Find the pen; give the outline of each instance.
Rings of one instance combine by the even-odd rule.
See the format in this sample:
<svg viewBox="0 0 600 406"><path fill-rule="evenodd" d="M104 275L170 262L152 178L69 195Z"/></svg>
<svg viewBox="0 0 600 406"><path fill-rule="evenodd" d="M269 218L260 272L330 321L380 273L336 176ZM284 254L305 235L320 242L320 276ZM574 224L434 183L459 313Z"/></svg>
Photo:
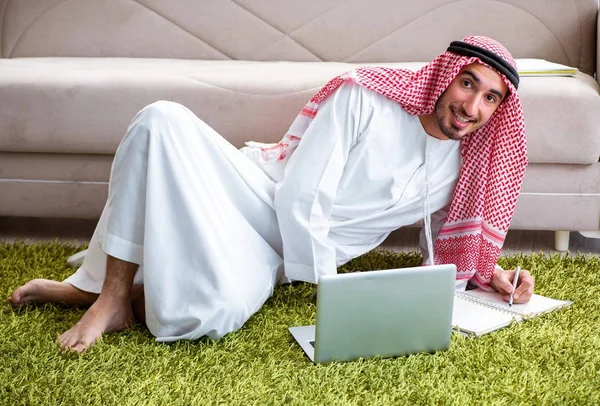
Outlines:
<svg viewBox="0 0 600 406"><path fill-rule="evenodd" d="M513 297L517 284L521 268L519 267L521 266L517 266L515 272L512 284L513 288L513 289L509 296L509 300L508 304L510 308L511 307L513 303Z"/></svg>

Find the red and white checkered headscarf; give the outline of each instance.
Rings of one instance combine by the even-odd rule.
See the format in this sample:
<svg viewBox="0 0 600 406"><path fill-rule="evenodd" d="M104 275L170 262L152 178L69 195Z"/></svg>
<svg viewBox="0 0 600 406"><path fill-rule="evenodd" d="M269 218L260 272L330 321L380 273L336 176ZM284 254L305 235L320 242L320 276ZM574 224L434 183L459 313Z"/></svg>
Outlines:
<svg viewBox="0 0 600 406"><path fill-rule="evenodd" d="M461 139L462 167L447 217L435 242L435 263L442 264L454 263L458 267L457 280L473 279L479 286L488 287L516 205L527 163L525 131L523 112L515 87L508 78L496 70L508 87L510 93L500 105L485 126ZM285 160L292 154L306 129L318 111L319 104L345 81L352 81L398 102L411 115L425 115L433 113L437 100L464 66L476 62L495 69L477 57L459 55L447 50L417 72L400 69L377 67L359 68L332 79L305 106L282 141L270 150L269 154L277 154L277 159ZM479 47L498 55L516 69L515 62L507 49L495 40L479 36L470 36L461 41Z"/></svg>

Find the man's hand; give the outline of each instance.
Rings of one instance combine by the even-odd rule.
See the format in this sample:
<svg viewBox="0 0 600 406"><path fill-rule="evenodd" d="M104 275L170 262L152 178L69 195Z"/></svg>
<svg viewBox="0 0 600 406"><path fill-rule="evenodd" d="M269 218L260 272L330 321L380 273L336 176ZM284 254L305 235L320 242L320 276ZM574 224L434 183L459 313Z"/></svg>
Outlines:
<svg viewBox="0 0 600 406"><path fill-rule="evenodd" d="M521 269L518 282L517 287L513 296L513 303L526 303L530 300L533 293L535 279L533 277L527 270ZM493 276L490 286L501 294L504 300L508 302L509 296L513 289L512 284L515 273L515 270L509 270L505 271L496 269Z"/></svg>

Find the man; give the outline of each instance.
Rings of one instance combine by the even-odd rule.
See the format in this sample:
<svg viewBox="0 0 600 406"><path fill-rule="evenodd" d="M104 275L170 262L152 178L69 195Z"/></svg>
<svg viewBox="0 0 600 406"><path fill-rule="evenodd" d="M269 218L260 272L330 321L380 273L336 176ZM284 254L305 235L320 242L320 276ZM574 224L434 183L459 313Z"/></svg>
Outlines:
<svg viewBox="0 0 600 406"><path fill-rule="evenodd" d="M468 280L486 289L495 289L508 298L514 272L497 269L496 263L520 188L526 164L526 149L522 110L516 92L518 77L512 57L502 45L486 37L469 37L456 43L418 72L378 68L361 68L331 80L304 108L280 143L272 145L253 143L238 151L187 109L175 103L158 102L145 108L134 118L116 154L111 175L108 200L82 267L63 283L37 279L17 289L9 300L14 306L29 302L59 301L74 305L92 305L79 322L57 339L61 348L83 352L105 332L122 330L134 321L134 310L160 342L207 336L216 339L239 328L271 296L275 283L290 279L318 283L319 276L336 272L336 267L378 246L392 230L424 219L423 245L426 261L457 264L457 288L464 289ZM520 276L514 298L517 303L529 301L535 281L526 270Z"/></svg>

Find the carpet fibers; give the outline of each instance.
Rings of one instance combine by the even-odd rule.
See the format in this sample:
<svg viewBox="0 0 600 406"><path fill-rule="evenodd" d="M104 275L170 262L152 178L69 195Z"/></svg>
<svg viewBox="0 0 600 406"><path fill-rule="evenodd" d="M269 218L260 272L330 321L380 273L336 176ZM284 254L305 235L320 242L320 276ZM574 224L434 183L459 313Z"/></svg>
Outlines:
<svg viewBox="0 0 600 406"><path fill-rule="evenodd" d="M55 343L57 336L78 321L85 310L51 305L29 306L16 311L4 303L0 309L0 403L10 405L206 405L215 404L248 405L314 405L483 404L600 404L600 258L596 256L568 256L535 254L500 258L501 265L508 269L519 263L536 277L536 293L555 298L575 301L571 306L476 339L453 334L449 351L387 359L375 359L315 366L308 360L287 331L288 326L314 323L315 307L310 300L312 287L303 283L278 287L270 300L242 329L215 342L206 339L168 344L157 344L145 328L137 325L127 332L108 334L82 356L59 352ZM25 244L21 243L0 243L0 291L6 298L18 286L33 278L63 279L72 272L64 260L82 247L56 243ZM341 271L353 271L419 265L420 255L372 252L347 264Z"/></svg>

